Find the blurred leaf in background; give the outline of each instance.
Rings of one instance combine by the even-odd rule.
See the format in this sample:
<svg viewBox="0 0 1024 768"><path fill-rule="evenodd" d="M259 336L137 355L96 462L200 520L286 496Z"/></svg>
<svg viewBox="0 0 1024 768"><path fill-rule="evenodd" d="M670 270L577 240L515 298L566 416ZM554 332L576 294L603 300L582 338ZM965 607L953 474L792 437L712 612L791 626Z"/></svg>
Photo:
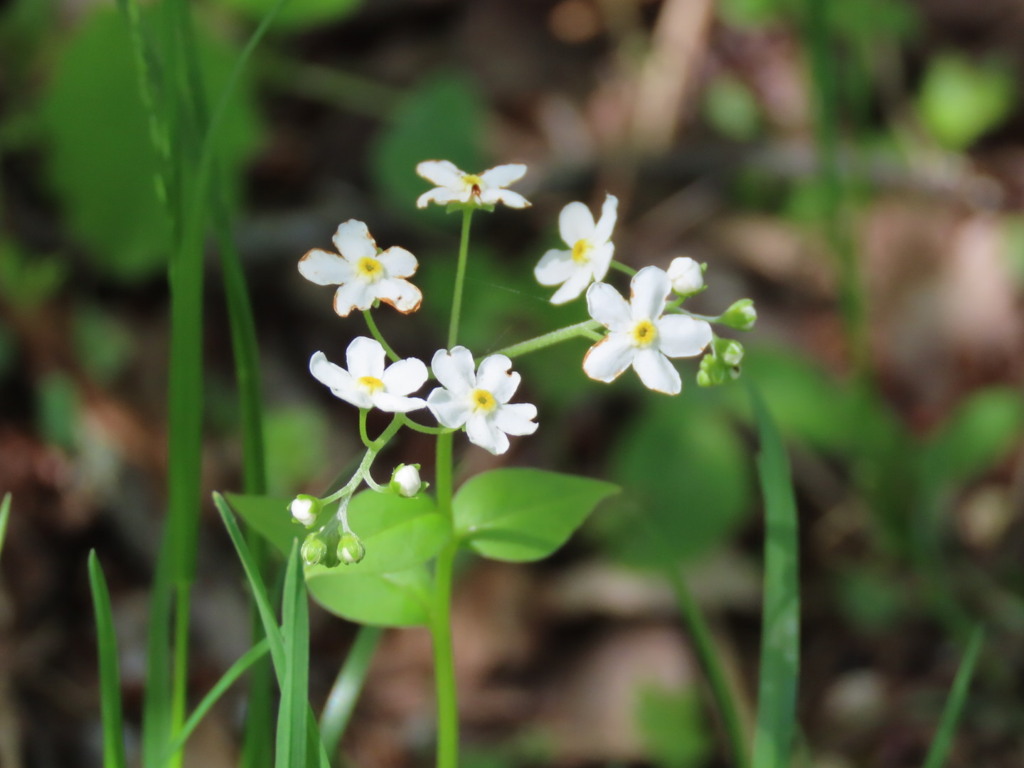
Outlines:
<svg viewBox="0 0 1024 768"><path fill-rule="evenodd" d="M40 117L47 147L47 174L61 204L71 233L84 246L90 265L105 276L120 281L148 280L163 271L170 229L155 187L158 161L151 144L146 116L140 98L128 34L124 20L113 7L95 6L74 32L55 64L53 76L42 102ZM243 83L225 118L218 152L228 192L234 199L240 195L243 167L257 146L263 131L247 83ZM231 71L237 50L199 30L197 35L201 63L207 78L208 102L214 104Z"/></svg>
<svg viewBox="0 0 1024 768"><path fill-rule="evenodd" d="M656 764L664 768L686 768L705 764L712 751L712 745L708 725L703 714L701 701L695 689L672 691L653 686L645 686L639 690L635 717L642 736Z"/></svg>
<svg viewBox="0 0 1024 768"><path fill-rule="evenodd" d="M268 493L287 495L304 486L325 464L328 440L328 423L316 407L303 405L269 407L265 412L264 425L268 473L267 481Z"/></svg>
<svg viewBox="0 0 1024 768"><path fill-rule="evenodd" d="M288 0L279 11L274 22L274 27L279 30L285 29L297 31L339 22L360 7L362 0ZM261 21L275 5L278 0L217 0L224 6L236 11L255 23Z"/></svg>
<svg viewBox="0 0 1024 768"><path fill-rule="evenodd" d="M932 57L925 75L918 101L918 109L921 121L938 142L948 150L963 151L984 134L1001 124L1013 108L1015 97L1015 80L1008 67L996 61L973 62L962 54L946 52Z"/></svg>

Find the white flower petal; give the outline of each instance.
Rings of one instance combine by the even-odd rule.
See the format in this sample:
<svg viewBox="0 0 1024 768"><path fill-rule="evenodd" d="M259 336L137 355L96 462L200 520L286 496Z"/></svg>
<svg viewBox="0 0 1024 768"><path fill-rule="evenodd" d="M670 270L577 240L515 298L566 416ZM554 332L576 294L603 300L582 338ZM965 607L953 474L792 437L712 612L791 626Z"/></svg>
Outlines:
<svg viewBox="0 0 1024 768"><path fill-rule="evenodd" d="M704 285L703 272L699 263L689 257L676 257L670 263L667 272L674 291L681 296L685 296L693 294L700 290Z"/></svg>
<svg viewBox="0 0 1024 768"><path fill-rule="evenodd" d="M671 395L679 394L682 386L679 374L666 357L652 347L637 351L633 361L634 369L645 386L655 391Z"/></svg>
<svg viewBox="0 0 1024 768"><path fill-rule="evenodd" d="M594 229L593 237L595 244L600 243L606 243L610 238L617 220L617 216L618 198L608 193L602 206L601 216Z"/></svg>
<svg viewBox="0 0 1024 768"><path fill-rule="evenodd" d="M329 361L323 351L318 351L310 357L309 368L310 372L318 381L332 389L343 385L351 380L349 373L339 366Z"/></svg>
<svg viewBox="0 0 1024 768"><path fill-rule="evenodd" d="M527 403L505 404L495 412L493 419L496 426L506 433L515 436L520 436L532 434L537 430L538 425L534 420L537 415L537 409L535 405Z"/></svg>
<svg viewBox="0 0 1024 768"><path fill-rule="evenodd" d="M440 425L449 428L458 428L464 425L472 412L468 400L464 397L456 397L448 390L440 387L434 389L427 398L427 406Z"/></svg>
<svg viewBox="0 0 1024 768"><path fill-rule="evenodd" d="M428 378L428 372L426 366L421 360L414 358L408 358L394 363L387 367L381 378L388 393L399 395L407 395L421 388Z"/></svg>
<svg viewBox="0 0 1024 768"><path fill-rule="evenodd" d="M476 378L476 387L489 391L498 403L507 403L520 384L521 378L519 373L510 371L512 363L508 356L497 354L485 358L479 365Z"/></svg>
<svg viewBox="0 0 1024 768"><path fill-rule="evenodd" d="M508 437L494 424L492 420L479 413L471 415L466 424L467 436L471 442L483 448L492 454L497 455L505 453L509 447Z"/></svg>
<svg viewBox="0 0 1024 768"><path fill-rule="evenodd" d="M571 251L552 249L544 253L534 270L534 276L541 285L549 286L558 285L565 282L574 273L576 266L571 257Z"/></svg>
<svg viewBox="0 0 1024 768"><path fill-rule="evenodd" d="M586 267L575 270L559 289L555 293L550 299L551 303L556 305L565 303L580 296L591 282L592 278L590 270Z"/></svg>
<svg viewBox="0 0 1024 768"><path fill-rule="evenodd" d="M594 235L595 225L593 217L588 207L583 202L572 202L563 207L559 215L559 232L565 243L572 248L580 239L592 239Z"/></svg>
<svg viewBox="0 0 1024 768"><path fill-rule="evenodd" d="M494 205L500 202L509 207L519 209L530 207L530 202L524 197L518 193L511 190L490 188L482 190L478 198L481 203L487 205ZM468 192L464 201L468 202L471 196Z"/></svg>
<svg viewBox="0 0 1024 768"><path fill-rule="evenodd" d="M668 315L663 317L655 323L658 332L657 347L666 355L670 357L690 357L699 355L712 340L712 330L708 322L683 315Z"/></svg>
<svg viewBox="0 0 1024 768"><path fill-rule="evenodd" d="M416 205L419 208L426 208L430 202L434 202L440 205L446 205L457 200L461 195L445 188L438 187L427 191L422 194L417 198Z"/></svg>
<svg viewBox="0 0 1024 768"><path fill-rule="evenodd" d="M461 395L467 393L476 386L476 381L473 358L468 349L462 346L456 346L449 352L445 350L437 350L432 359L431 368L439 383L456 395Z"/></svg>
<svg viewBox="0 0 1024 768"><path fill-rule="evenodd" d="M653 266L643 267L632 279L630 284L631 292L630 308L632 320L652 320L661 316L671 289L671 285L668 276L663 269Z"/></svg>
<svg viewBox="0 0 1024 768"><path fill-rule="evenodd" d="M632 345L629 335L620 333L609 333L605 338L590 348L584 358L583 363L583 370L590 378L607 383L612 381L631 365L637 349Z"/></svg>
<svg viewBox="0 0 1024 768"><path fill-rule="evenodd" d="M465 174L452 163L446 160L427 160L419 163L416 167L417 174L439 187L454 188L461 188L463 178Z"/></svg>
<svg viewBox="0 0 1024 768"><path fill-rule="evenodd" d="M339 253L349 260L354 262L366 257L375 257L377 253L377 248L374 240L370 234L365 223L357 220L351 219L339 225L338 229L333 237L333 242Z"/></svg>
<svg viewBox="0 0 1024 768"><path fill-rule="evenodd" d="M606 243L597 247L591 252L589 265L595 282L603 280L609 269L614 254L615 246L611 243Z"/></svg>
<svg viewBox="0 0 1024 768"><path fill-rule="evenodd" d="M483 184L487 187L506 187L522 178L527 173L527 166L523 164L505 164L494 167L480 174L480 178Z"/></svg>
<svg viewBox="0 0 1024 768"><path fill-rule="evenodd" d="M347 282L352 279L354 272L351 265L337 254L319 249L311 249L298 261L298 270L303 277L318 285L337 285Z"/></svg>
<svg viewBox="0 0 1024 768"><path fill-rule="evenodd" d="M408 314L419 309L422 302L422 293L419 288L406 280L399 278L383 278L373 285L375 297L388 304L403 314Z"/></svg>
<svg viewBox="0 0 1024 768"><path fill-rule="evenodd" d="M591 285L587 292L588 311L591 317L614 332L628 330L632 324L631 319L630 306L616 290L609 284L600 282Z"/></svg>
<svg viewBox="0 0 1024 768"><path fill-rule="evenodd" d="M385 392L378 392L372 395L372 405L382 411L394 413L403 413L422 408L426 405L426 401L420 398L405 397Z"/></svg>
<svg viewBox="0 0 1024 768"><path fill-rule="evenodd" d="M363 336L358 336L348 346L346 352L346 359L348 371L354 378L370 377L381 379L384 372L385 351L380 343L374 339Z"/></svg>
<svg viewBox="0 0 1024 768"><path fill-rule="evenodd" d="M356 280L340 285L335 294L333 304L335 312L342 317L347 317L353 309L366 310L372 306L375 296L371 285L362 280Z"/></svg>
<svg viewBox="0 0 1024 768"><path fill-rule="evenodd" d="M415 256L406 249L397 246L393 246L375 256L384 267L388 276L395 278L406 278L412 276L418 270L418 262Z"/></svg>

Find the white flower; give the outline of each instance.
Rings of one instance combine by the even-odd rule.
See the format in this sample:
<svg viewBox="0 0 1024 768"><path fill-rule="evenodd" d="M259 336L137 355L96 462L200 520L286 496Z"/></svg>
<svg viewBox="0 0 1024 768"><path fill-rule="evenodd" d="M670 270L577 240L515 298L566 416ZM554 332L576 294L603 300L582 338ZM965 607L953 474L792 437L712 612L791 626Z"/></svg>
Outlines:
<svg viewBox="0 0 1024 768"><path fill-rule="evenodd" d="M690 296L700 291L704 285L703 271L701 265L690 257L676 257L671 262L668 268L667 273L671 282L673 291L680 296Z"/></svg>
<svg viewBox="0 0 1024 768"><path fill-rule="evenodd" d="M385 369L385 352L379 341L366 337L358 337L349 344L346 353L348 370L328 361L322 352L316 352L310 359L310 371L315 378L330 388L334 395L360 408L374 407L387 412L402 413L425 407L424 399L406 396L422 387L428 376L425 364L418 359L410 358L393 363Z"/></svg>
<svg viewBox="0 0 1024 768"><path fill-rule="evenodd" d="M414 497L421 490L422 484L418 464L409 465L405 464L401 464L394 470L390 484L392 489L401 496L407 498Z"/></svg>
<svg viewBox="0 0 1024 768"><path fill-rule="evenodd" d="M681 378L667 358L698 356L712 339L711 328L707 322L678 314L662 316L672 286L667 273L658 267L650 266L642 269L632 278L630 303L626 302L614 288L606 283L594 283L587 292L588 309L591 316L609 329L609 333L588 351L583 362L583 368L588 377L609 383L632 365L643 383L650 389L668 394L678 394L681 390Z"/></svg>
<svg viewBox="0 0 1024 768"><path fill-rule="evenodd" d="M431 201L443 205L454 203L471 204L481 206L493 206L500 201L511 208L527 208L530 204L521 194L503 188L525 176L527 168L522 164L500 165L479 174L465 173L448 160L427 160L419 163L416 168L419 175L437 186L419 196L416 206L424 209Z"/></svg>
<svg viewBox="0 0 1024 768"><path fill-rule="evenodd" d="M507 356L499 354L489 356L482 360L475 373L472 354L465 347L457 346L450 351L438 350L432 359L431 368L442 387L434 389L427 398L427 406L441 425L450 428L465 427L470 441L496 455L506 452L509 446L507 435L529 435L536 431L538 425L533 420L537 414L536 406L527 403L513 404L508 403L520 383L520 374L510 371L511 361Z"/></svg>
<svg viewBox="0 0 1024 768"><path fill-rule="evenodd" d="M559 217L559 229L562 239L571 248L567 250L552 249L546 252L534 270L535 276L539 283L546 286L561 285L550 300L554 304L561 304L578 297L591 282L602 280L607 272L614 253L614 244L609 240L617 218L617 198L609 194L605 199L599 221L595 224L591 211L581 202L571 202L563 208Z"/></svg>
<svg viewBox="0 0 1024 768"><path fill-rule="evenodd" d="M298 269L305 278L319 285L339 285L334 298L334 311L344 318L354 309L367 311L377 299L388 304L404 314L415 312L420 306L423 297L420 289L404 279L413 275L419 266L416 258L408 251L399 247L392 247L380 253L364 222L350 220L340 224L332 240L339 254L313 248L299 260Z"/></svg>

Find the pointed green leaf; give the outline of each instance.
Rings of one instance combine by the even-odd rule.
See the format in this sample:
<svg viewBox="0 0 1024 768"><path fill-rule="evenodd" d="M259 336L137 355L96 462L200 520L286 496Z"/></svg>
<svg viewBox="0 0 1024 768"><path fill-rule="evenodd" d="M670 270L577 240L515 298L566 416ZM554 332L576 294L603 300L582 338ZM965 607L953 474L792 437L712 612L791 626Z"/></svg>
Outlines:
<svg viewBox="0 0 1024 768"><path fill-rule="evenodd" d="M427 561L435 555L449 539L449 527L445 519L436 512L433 501L428 496L418 496L410 499L387 493L365 491L353 497L348 510L349 525L366 547L365 559L355 565L339 566L347 575L380 574L403 570ZM283 553L290 551L292 540L306 536L306 528L292 522L288 509L291 500L277 497L228 494L228 499L232 507L250 525ZM326 570L334 570L318 566L307 570L307 578Z"/></svg>
<svg viewBox="0 0 1024 768"><path fill-rule="evenodd" d="M307 586L312 597L328 611L354 622L370 625L396 627L426 625L429 620L432 580L426 568L422 566L392 573L354 575L349 567L340 566L333 569L318 568L307 571Z"/></svg>
<svg viewBox="0 0 1024 768"><path fill-rule="evenodd" d="M117 646L111 603L106 581L95 551L91 551L88 560L88 571L97 629L97 645L99 657L101 706L104 748L104 768L124 768L126 761L123 737L123 726L120 679ZM4 503L10 499L8 494Z"/></svg>
<svg viewBox="0 0 1024 768"><path fill-rule="evenodd" d="M456 536L480 555L496 560L523 562L538 560L548 556L562 546L600 502L620 491L617 485L599 480L533 469L510 468L491 471L473 477L460 488L453 501L453 520Z"/></svg>

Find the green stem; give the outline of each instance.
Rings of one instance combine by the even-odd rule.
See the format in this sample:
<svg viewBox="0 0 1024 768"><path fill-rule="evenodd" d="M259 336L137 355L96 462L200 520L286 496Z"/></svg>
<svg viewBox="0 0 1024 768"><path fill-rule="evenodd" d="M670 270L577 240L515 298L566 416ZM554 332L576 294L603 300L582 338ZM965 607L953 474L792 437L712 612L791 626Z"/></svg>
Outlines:
<svg viewBox="0 0 1024 768"><path fill-rule="evenodd" d="M389 359L393 362L398 362L400 358L387 342L379 330L373 318L370 310L364 310L362 313L369 330L374 338L379 342L384 349Z"/></svg>
<svg viewBox="0 0 1024 768"><path fill-rule="evenodd" d="M751 765L747 746L748 740L737 703L738 697L734 692L720 658L711 632L698 605L693 598L676 567L668 567L666 572L676 597L678 606L695 647L700 662L708 681L724 726L733 757L733 764L738 768L747 768Z"/></svg>
<svg viewBox="0 0 1024 768"><path fill-rule="evenodd" d="M454 670L454 660L450 617L454 559L459 545L453 541L437 557L434 580L434 602L431 614L431 630L434 653L434 661L438 722L436 768L456 768L458 760L458 712ZM436 447L436 470L435 474L438 511L450 520L452 516L453 480L453 434L449 432L438 436Z"/></svg>
<svg viewBox="0 0 1024 768"><path fill-rule="evenodd" d="M610 267L626 274L632 276L636 275L637 270L626 265L620 262L614 260L610 263Z"/></svg>
<svg viewBox="0 0 1024 768"><path fill-rule="evenodd" d="M434 652L434 660L438 718L436 768L455 768L458 764L458 749L459 727L451 622L451 600L453 581L454 560L458 550L458 542L452 542L443 549L436 561L433 610L431 616L431 628Z"/></svg>
<svg viewBox="0 0 1024 768"><path fill-rule="evenodd" d="M174 737L182 732L185 723L188 670L188 647L190 592L188 585L179 584L177 588L177 599L175 611L174 664L174 672L172 680L171 733ZM177 749L168 764L179 768L183 765L184 749Z"/></svg>
<svg viewBox="0 0 1024 768"><path fill-rule="evenodd" d="M398 414L378 438L368 444L367 449L356 471L350 480L341 488L325 497L321 501L326 504L352 494L363 480L367 480L370 467L378 454L398 431L403 424L403 419ZM365 435L365 427L361 430Z"/></svg>
<svg viewBox="0 0 1024 768"><path fill-rule="evenodd" d="M602 325L597 320L588 320L547 333L542 335L504 348L498 351L498 354L503 354L511 358L542 349L574 338L587 336Z"/></svg>
<svg viewBox="0 0 1024 768"><path fill-rule="evenodd" d="M359 432L362 443L368 448L372 446L372 442L368 436L367 427L367 421L368 409L360 408L359 411Z"/></svg>
<svg viewBox="0 0 1024 768"><path fill-rule="evenodd" d="M468 249L471 220L474 208L468 207L463 210L462 227L451 314L447 345L449 349L455 346L457 340L460 318L466 266L468 259Z"/></svg>

